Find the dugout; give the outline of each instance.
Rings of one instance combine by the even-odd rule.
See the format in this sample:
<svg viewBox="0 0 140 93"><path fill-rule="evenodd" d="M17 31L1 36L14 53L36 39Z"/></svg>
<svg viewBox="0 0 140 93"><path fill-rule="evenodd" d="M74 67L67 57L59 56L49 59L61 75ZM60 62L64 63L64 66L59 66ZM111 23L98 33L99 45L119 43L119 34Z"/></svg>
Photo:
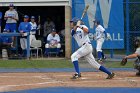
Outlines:
<svg viewBox="0 0 140 93"><path fill-rule="evenodd" d="M71 18L71 0L12 0L14 1L8 0L1 0L0 6L2 6L1 9L1 10L3 13L4 16L5 11L9 9L8 8L7 6L11 3L13 3L14 4L17 11L18 11L19 17L20 18L19 22L22 21L22 17L25 13L26 14L30 16L34 15L35 16L36 16L38 22L38 17L40 16L41 27L42 27L39 35L39 32L37 38L41 38L43 34L43 25L46 20L46 17L51 17L55 24L56 28L56 29L58 32L62 30L63 29L65 29L65 32L68 32L66 33L65 34L65 39L61 39L65 41L65 44L63 41L63 43L65 50L65 57L68 57L69 59L71 52L71 44L70 31L70 27L69 22ZM5 23L3 19L2 29L3 28L4 28Z"/></svg>

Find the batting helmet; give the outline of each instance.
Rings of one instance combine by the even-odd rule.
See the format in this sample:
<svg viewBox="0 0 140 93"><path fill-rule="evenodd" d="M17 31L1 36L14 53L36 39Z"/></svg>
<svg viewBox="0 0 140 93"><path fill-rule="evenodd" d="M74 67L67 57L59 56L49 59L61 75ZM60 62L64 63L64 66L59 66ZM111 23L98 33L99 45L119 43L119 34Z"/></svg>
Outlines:
<svg viewBox="0 0 140 93"><path fill-rule="evenodd" d="M133 42L135 42L134 45L135 49L136 48L140 47L140 40L138 39L137 39Z"/></svg>
<svg viewBox="0 0 140 93"><path fill-rule="evenodd" d="M72 18L70 21L71 23L72 21L75 26L77 23L80 19L76 17Z"/></svg>
<svg viewBox="0 0 140 93"><path fill-rule="evenodd" d="M31 19L35 19L35 16L31 16Z"/></svg>
<svg viewBox="0 0 140 93"><path fill-rule="evenodd" d="M97 20L92 21L95 23L97 23L98 26L100 23L100 21L96 19Z"/></svg>

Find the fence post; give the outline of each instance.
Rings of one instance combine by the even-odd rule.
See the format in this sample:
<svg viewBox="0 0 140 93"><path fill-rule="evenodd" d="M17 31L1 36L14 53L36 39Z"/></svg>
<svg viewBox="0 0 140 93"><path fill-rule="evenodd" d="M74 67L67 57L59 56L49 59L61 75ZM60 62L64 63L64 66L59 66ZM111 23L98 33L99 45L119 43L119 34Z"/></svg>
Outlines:
<svg viewBox="0 0 140 93"><path fill-rule="evenodd" d="M129 30L129 0L126 0L126 53L128 56L129 52L130 49L129 48L129 35L130 37L129 33L130 35Z"/></svg>
<svg viewBox="0 0 140 93"><path fill-rule="evenodd" d="M27 59L31 58L30 57L30 36L28 32L27 34Z"/></svg>

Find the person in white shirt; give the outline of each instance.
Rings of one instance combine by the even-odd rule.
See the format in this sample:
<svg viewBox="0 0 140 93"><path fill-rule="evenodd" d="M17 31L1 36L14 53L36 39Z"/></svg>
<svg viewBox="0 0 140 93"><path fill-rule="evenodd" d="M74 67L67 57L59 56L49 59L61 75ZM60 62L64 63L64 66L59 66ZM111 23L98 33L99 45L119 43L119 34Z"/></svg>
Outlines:
<svg viewBox="0 0 140 93"><path fill-rule="evenodd" d="M19 20L17 11L14 9L14 5L12 4L9 5L9 10L5 12L4 18L6 21L5 29L10 31L11 32L16 32L17 28L17 21Z"/></svg>
<svg viewBox="0 0 140 93"><path fill-rule="evenodd" d="M47 44L45 44L45 54L47 57L50 49L48 48L56 48L57 55L59 55L60 49L61 48L60 39L59 35L57 34L55 29L53 28L51 33L48 35L47 40Z"/></svg>
<svg viewBox="0 0 140 93"><path fill-rule="evenodd" d="M55 28L55 24L54 23L51 19L51 18L48 17L44 24L44 30L43 37L44 35L44 39L45 41L47 36L50 32L51 34L52 29Z"/></svg>
<svg viewBox="0 0 140 93"><path fill-rule="evenodd" d="M95 39L97 43L96 50L98 54L98 62L102 62L104 58L105 60L106 58L103 52L102 47L103 44L105 39L107 36L105 29L100 25L100 21L99 20L95 20L93 21L95 26L96 26L95 30L96 34L95 32L95 38L93 39Z"/></svg>
<svg viewBox="0 0 140 93"><path fill-rule="evenodd" d="M30 22L31 26L30 37L30 43L31 45L32 41L36 40L35 33L36 35L37 29L37 25L35 21L35 16L31 16L31 21Z"/></svg>
<svg viewBox="0 0 140 93"><path fill-rule="evenodd" d="M77 79L81 77L81 74L79 69L78 60L79 58L84 57L86 61L88 61L91 65L92 66L97 69L109 75L108 76L106 79L111 79L113 78L115 74L106 69L103 65L102 67L98 62L96 62L94 57L92 53L93 50L92 45L89 38L88 34L89 32L88 27L83 24L81 20L75 17L70 21L70 25L72 29L71 32L71 34L74 38L78 44L79 48L80 49L78 49L71 55L71 59L74 66L76 72L71 79Z"/></svg>
<svg viewBox="0 0 140 93"><path fill-rule="evenodd" d="M5 12L4 18L6 21L5 29L10 32L14 33L17 32L17 22L19 19L17 11L14 9L14 5L12 4L9 5L9 10ZM16 37L13 36L12 38L12 42L14 43L14 47L15 45L16 41L15 43L16 39L15 41Z"/></svg>

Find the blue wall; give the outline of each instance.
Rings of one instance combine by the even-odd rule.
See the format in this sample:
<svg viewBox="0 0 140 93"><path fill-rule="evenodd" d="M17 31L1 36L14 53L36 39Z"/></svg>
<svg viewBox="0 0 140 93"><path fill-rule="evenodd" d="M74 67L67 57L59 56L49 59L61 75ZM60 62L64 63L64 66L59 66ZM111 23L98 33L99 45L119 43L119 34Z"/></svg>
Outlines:
<svg viewBox="0 0 140 93"><path fill-rule="evenodd" d="M95 27L93 27L93 20L96 19L100 20L102 26L103 25L105 27L107 34L108 32L111 36L111 38L110 40L106 40L103 46L104 49L123 49L124 47L124 22L123 5L123 0L72 0L72 17L78 17L80 18L84 9L87 4L91 5L90 6L87 13L83 19L84 23L89 27L91 34L91 38L93 33L94 35L95 31ZM78 47L76 42L72 39L72 51L75 51ZM92 38L91 41L93 45L94 49L96 47L96 43Z"/></svg>

